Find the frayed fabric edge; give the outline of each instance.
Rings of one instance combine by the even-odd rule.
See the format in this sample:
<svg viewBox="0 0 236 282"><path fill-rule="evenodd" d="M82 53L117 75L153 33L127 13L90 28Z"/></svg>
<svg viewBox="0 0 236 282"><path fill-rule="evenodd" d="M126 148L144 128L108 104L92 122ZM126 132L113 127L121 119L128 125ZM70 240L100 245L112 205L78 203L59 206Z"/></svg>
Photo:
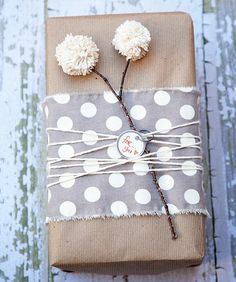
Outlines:
<svg viewBox="0 0 236 282"><path fill-rule="evenodd" d="M157 211L153 211L155 212L134 212L129 214L117 215L100 215L84 216L80 216L76 215L67 217L65 216L61 216L47 217L45 223L46 225L53 222L57 222L76 221L85 221L99 219L110 219L127 218L143 216L156 216L160 217L165 215L164 213ZM198 209L194 210L180 210L177 212L172 214L172 216L175 216L180 214L184 214L188 215L192 214L197 215L204 215L208 217L208 218L212 218L211 217L209 213L206 209Z"/></svg>

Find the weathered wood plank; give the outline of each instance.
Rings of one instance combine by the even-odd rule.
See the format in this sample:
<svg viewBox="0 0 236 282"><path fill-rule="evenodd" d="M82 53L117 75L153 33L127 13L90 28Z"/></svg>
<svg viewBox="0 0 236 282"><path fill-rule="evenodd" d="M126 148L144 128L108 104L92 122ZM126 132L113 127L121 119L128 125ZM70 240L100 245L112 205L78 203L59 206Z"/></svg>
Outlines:
<svg viewBox="0 0 236 282"><path fill-rule="evenodd" d="M47 261L45 261L46 247L45 243L46 239L43 225L45 210L45 157L42 153L43 147L41 115L38 110L38 103L44 94L44 37L43 33L44 15L44 1L30 0L20 1L0 1L1 14L0 19L1 41L0 45L1 53L0 95L1 107L0 115L1 121L1 148L0 169L1 173L0 198L0 281L47 281Z"/></svg>
<svg viewBox="0 0 236 282"><path fill-rule="evenodd" d="M236 204L236 151L235 147L236 137L236 93L235 89L236 61L235 49L236 45L235 19L236 3L232 0L222 1L206 1L205 6L204 26L205 46L205 65L206 81L208 120L207 121L209 133L210 160L211 178L211 189L213 228L213 243L215 256L214 257L216 268L216 277L218 281L236 281L236 222L235 218Z"/></svg>

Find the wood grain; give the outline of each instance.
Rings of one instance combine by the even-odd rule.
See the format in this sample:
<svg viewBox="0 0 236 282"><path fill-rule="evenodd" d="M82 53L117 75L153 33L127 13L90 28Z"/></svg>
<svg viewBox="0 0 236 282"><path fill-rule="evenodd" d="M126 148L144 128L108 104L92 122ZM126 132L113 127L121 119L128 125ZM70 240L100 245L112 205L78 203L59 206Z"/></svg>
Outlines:
<svg viewBox="0 0 236 282"><path fill-rule="evenodd" d="M117 282L166 281L236 281L236 203L236 92L236 57L235 24L236 4L234 0L205 1L165 0L55 0L41 1L31 0L0 1L0 97L1 107L0 116L1 120L0 127L1 141L0 168L1 177L0 192L0 281L82 281L86 282L113 281ZM43 120L38 104L45 95L44 56L44 22L46 16L60 16L115 13L169 11L177 11L189 12L194 20L198 85L202 92L201 107L205 162L206 171L205 178L205 187L208 198L208 208L212 216L207 222L206 255L203 264L198 267L179 270L155 276L142 276L116 277L88 274L64 273L56 269L48 270L47 255L47 240L44 222L46 206L45 175L45 137L43 133Z"/></svg>
<svg viewBox="0 0 236 282"><path fill-rule="evenodd" d="M207 126L208 132L210 180L212 209L212 230L213 234L212 243L212 247L214 251L215 274L218 281L234 281L236 278L236 224L235 218L236 200L235 182L236 176L235 158L236 154L235 144L236 138L236 116L235 107L236 103L235 80L236 69L235 64L236 60L235 51L235 29L234 31L236 5L235 1L217 1L215 5L213 1L208 1L205 3L204 26L204 50L205 80L207 112Z"/></svg>
<svg viewBox="0 0 236 282"><path fill-rule="evenodd" d="M1 150L0 169L1 173L0 198L0 281L47 281L47 262L45 258L47 253L46 236L43 225L45 212L45 160L44 139L42 133L42 117L37 105L44 95L44 37L43 33L44 15L44 2L35 0L30 1L1 1L1 22L0 26L1 32L1 70L0 89L1 109L0 113L1 121Z"/></svg>

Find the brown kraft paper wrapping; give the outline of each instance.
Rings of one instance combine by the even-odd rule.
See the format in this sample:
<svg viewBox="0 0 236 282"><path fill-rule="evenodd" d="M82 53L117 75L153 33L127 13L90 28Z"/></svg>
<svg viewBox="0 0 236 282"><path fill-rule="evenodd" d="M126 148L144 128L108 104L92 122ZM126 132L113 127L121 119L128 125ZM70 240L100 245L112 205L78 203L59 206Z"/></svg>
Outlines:
<svg viewBox="0 0 236 282"><path fill-rule="evenodd" d="M110 274L154 274L182 267L200 264L204 254L204 215L190 215L175 215L174 220L179 236L177 240L172 240L166 216L146 216L84 220L65 222L52 222L48 224L49 248L49 261L52 266L58 267L64 270ZM55 49L57 44L63 40L68 33L90 35L96 43L100 50L100 58L97 68L100 72L107 76L115 88L119 87L122 72L126 62L110 44L117 26L127 19L133 19L139 21L149 29L152 39L149 52L144 59L131 64L125 86L130 89L139 89L162 87L172 87L195 86L195 69L193 28L190 16L184 13L148 13L146 14L133 14L53 18L47 20L46 29L47 61L46 65L47 77L47 95L51 95L64 92L68 93L78 91L92 93L107 90L103 82L94 74L84 77L67 76L57 64L55 57Z"/></svg>

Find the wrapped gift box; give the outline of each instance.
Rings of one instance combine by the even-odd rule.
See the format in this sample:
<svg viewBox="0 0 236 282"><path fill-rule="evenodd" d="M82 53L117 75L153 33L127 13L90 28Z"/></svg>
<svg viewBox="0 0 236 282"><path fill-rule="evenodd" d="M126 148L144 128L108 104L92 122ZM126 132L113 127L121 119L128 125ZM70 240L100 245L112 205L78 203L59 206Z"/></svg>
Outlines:
<svg viewBox="0 0 236 282"><path fill-rule="evenodd" d="M117 217L110 215L106 216L106 209L101 209L101 215L92 216L96 211L92 209L90 215L84 203L79 215L72 220L61 220L56 215L58 209L56 203L51 203L48 216L52 219L48 221L49 243L49 260L51 265L69 271L91 272L109 274L153 274L181 267L197 265L201 263L204 253L204 209L196 209L189 212L181 212L173 216L179 239L172 240L167 219L165 214L161 215L157 212L140 213L133 216L123 216ZM195 77L194 42L193 27L191 17L184 13L149 13L145 14L134 14L91 16L55 18L49 18L46 25L47 65L47 88L49 115L47 126L52 126L55 118L50 119L50 107L56 107L50 99L50 95L57 95L63 93L74 93L71 111L76 109L78 103L85 99L100 104L96 97L108 90L101 79L94 72L87 77L75 77L66 75L58 65L55 56L55 49L58 43L64 40L66 34L79 34L92 36L100 50L100 59L96 69L106 75L115 88L119 88L120 79L125 63L119 54L112 48L111 43L116 28L127 19L139 21L150 30L152 39L149 52L145 58L134 63L130 67L125 86L125 90L132 98L130 102L140 98L136 95L152 95L158 89L175 89L176 96L189 100L188 93L196 84ZM60 189L55 189L49 193L61 193L60 197L66 197ZM193 103L196 108L198 105L198 98L194 98L188 103ZM200 177L199 185L201 190L202 181ZM199 95L193 91L190 95ZM140 89L146 93L138 93ZM54 150L48 152L53 155ZM175 107L168 109L173 111ZM116 107L114 104L109 107Z"/></svg>

